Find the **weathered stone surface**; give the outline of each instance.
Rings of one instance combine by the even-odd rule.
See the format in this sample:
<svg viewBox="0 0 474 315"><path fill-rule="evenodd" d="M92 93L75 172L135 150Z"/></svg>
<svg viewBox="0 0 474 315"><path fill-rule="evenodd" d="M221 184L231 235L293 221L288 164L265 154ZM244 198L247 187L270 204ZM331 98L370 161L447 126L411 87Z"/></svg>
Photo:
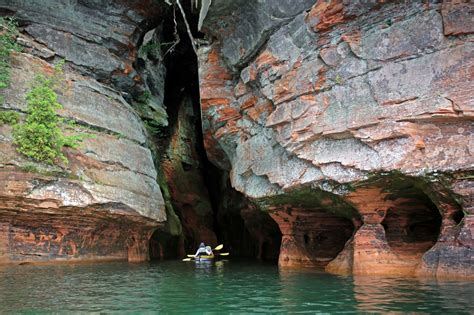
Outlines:
<svg viewBox="0 0 474 315"><path fill-rule="evenodd" d="M7 263L50 261L71 261L123 259L136 260L137 253L129 254L129 250L138 242L147 241L153 231L159 224L154 220L128 206L123 202L98 200L91 191L84 187L84 183L78 180L60 179L44 175L14 171L10 169L4 169L0 172L1 210L2 225L1 234L3 248L0 262ZM140 252L144 260L148 254L148 250Z"/></svg>
<svg viewBox="0 0 474 315"><path fill-rule="evenodd" d="M282 233L280 266L315 265L334 273L423 275L468 278L473 276L473 208L474 135L472 5L464 2L381 2L326 0L290 1L242 1L214 0L203 28L213 41L200 47L198 56L204 145L209 161L228 172L232 186L252 201L239 197L222 200L237 203L217 217L217 224L228 225L239 218L239 226L247 229L242 238L256 240L256 248L238 248L244 253L256 250L259 257L270 255L280 237L268 220L269 213ZM25 111L24 95L34 72L51 72L50 62L61 57L67 60L66 82L60 101L65 105L60 114L84 125L68 132L86 131L97 136L86 140L80 150L65 150L70 162L67 171L36 165L38 173L12 148L10 127L0 126L1 179L0 261L127 258L132 261L148 259L147 240L165 218L163 202L142 122L128 102L133 98L138 114L163 126L167 124L163 103L164 67L159 49L151 55L137 47L160 43L162 3L158 1L58 1L38 1L0 1L0 7L19 16L25 53L13 56L13 87L7 91L4 107ZM171 190L187 234L214 243L210 203L197 167L190 126L184 123L172 128L170 159L164 163L166 177L174 183ZM138 99L147 90L153 91L148 103L139 105ZM185 122L192 114L176 111ZM266 212L262 216L252 202Z"/></svg>
<svg viewBox="0 0 474 315"><path fill-rule="evenodd" d="M72 175L85 179L84 183L96 198L95 203L116 202L122 202L151 218L161 221L165 220L163 212L163 202L158 184L156 182L156 174L150 150L138 144L132 140L144 142L145 136L140 120L129 106L116 93L95 81L77 75L65 73L66 86L61 93L59 100L65 107L60 113L68 118L84 123L90 126L129 136L131 140L88 130L77 129L78 132L86 132L90 134L78 151L70 150L68 153ZM35 57L23 54L18 54L13 57L14 70L12 77L12 88L6 91L6 106L20 110L27 110L24 97L35 73L51 71L51 66ZM14 148L6 143L3 151L9 153L2 156L1 164L22 167L29 162L16 154ZM91 86L95 86L95 90L82 89L87 83ZM12 141L11 136L8 132L4 134L5 139ZM75 81L70 80L73 76Z"/></svg>
<svg viewBox="0 0 474 315"><path fill-rule="evenodd" d="M282 24L276 23L270 31L261 34L269 39L265 43L251 31L244 37L241 32L249 28L241 20L253 21L262 15L258 9L273 12L273 5L252 0L245 9L233 7L224 1L222 8L210 9L208 22L209 32L217 38L209 47L201 47L199 55L204 141L209 159L217 166L230 170L232 186L258 203L264 200L262 208L270 212L269 204L278 206L271 208L272 217L284 228L280 265L309 264L313 259L297 231L318 229L319 218L302 222L294 232L287 225L298 217L289 215L282 209L297 208L301 216L308 216L315 207L342 216L341 208L353 207L347 219L352 219L356 231L339 255L326 268L333 272L352 272L358 274L424 274L456 276L472 273L472 238L469 233L473 223L467 218L459 222L459 229L444 232L435 213L441 213L443 222L460 209L470 214L472 206L459 201L455 194L470 195L465 191L473 180L465 179L461 185L460 178L471 178L474 165L473 143L473 49L469 22L471 18L469 4L378 3L331 1L316 1L309 12L296 11ZM322 199L315 199L313 205L298 206L307 196L295 193L306 189L318 194L324 190L336 201L333 206L325 206ZM441 241L444 233L453 239L470 241ZM418 218L421 226L409 218ZM234 40L234 36L245 40Z"/></svg>
<svg viewBox="0 0 474 315"><path fill-rule="evenodd" d="M226 59L232 67L244 65L257 51L260 47L268 38L274 29L285 23L289 22L291 18L310 8L314 0L294 1L289 0L275 1L270 0L256 1L238 1L218 0L210 8L207 20L205 22L204 31L221 36L227 34L222 43L223 51ZM228 17L231 21L224 25L219 19L221 14L229 14ZM240 14L230 14L230 13L238 10ZM232 28L227 27L230 24Z"/></svg>
<svg viewBox="0 0 474 315"><path fill-rule="evenodd" d="M117 92L104 85L92 79L67 71L63 79L65 84L62 88L58 100L64 107L60 112L63 117L72 119L88 125L122 135L130 139L143 144L146 139L143 126L139 117ZM26 111L26 104L25 95L30 87L32 78L39 73L51 73L52 69L51 65L40 59L27 54L16 54L12 61L12 81L16 83L5 91L5 102L8 107L24 111Z"/></svg>
<svg viewBox="0 0 474 315"><path fill-rule="evenodd" d="M155 81L147 78L148 83L143 82L133 67L140 38L149 17L160 12L160 6L149 4L146 10L137 3L107 3L104 11L104 3L55 3L55 10L51 9L52 2L35 1L27 3L20 1L0 2L0 8L14 11L21 22L23 34L19 38L19 43L25 46L24 52L12 55L11 87L5 90L5 101L1 107L26 112L25 96L36 74L50 75L54 71L50 62L62 56L66 62L64 74L60 79L59 100L63 107L58 114L77 123L74 127L63 125L67 134L83 133L88 135L78 149L63 149L69 163L62 168L32 162L17 153L12 143L11 126L0 126L0 175L1 248L0 263L126 259L130 261L140 261L149 259L149 239L156 229L164 226L166 215L152 154L147 145L147 137L143 123L135 110L123 98L142 93L147 84ZM157 96L158 107L162 107L164 84L153 86ZM127 87L126 94L117 91Z"/></svg>
<svg viewBox="0 0 474 315"><path fill-rule="evenodd" d="M303 209L278 207L278 210L270 209L271 216L277 223L283 235L281 248L280 250L279 265L289 267L293 266L322 267L327 265L330 261L334 259L343 248L346 242L351 236L353 232L353 225L349 220L330 214L318 209Z"/></svg>
<svg viewBox="0 0 474 315"><path fill-rule="evenodd" d="M444 29L444 35L454 35L469 34L474 32L474 21L473 17L474 13L474 8L472 3L460 1L444 1L442 7L441 12L443 17Z"/></svg>
<svg viewBox="0 0 474 315"><path fill-rule="evenodd" d="M36 41L45 45L57 55L66 59L78 69L102 81L113 83L115 87L122 90L135 88L140 79L133 66L137 54L137 50L141 35L151 23L150 18L160 17L164 10L163 4L153 1L71 1L45 1L1 0L0 7L14 12L21 21L27 23L25 31L33 37Z"/></svg>

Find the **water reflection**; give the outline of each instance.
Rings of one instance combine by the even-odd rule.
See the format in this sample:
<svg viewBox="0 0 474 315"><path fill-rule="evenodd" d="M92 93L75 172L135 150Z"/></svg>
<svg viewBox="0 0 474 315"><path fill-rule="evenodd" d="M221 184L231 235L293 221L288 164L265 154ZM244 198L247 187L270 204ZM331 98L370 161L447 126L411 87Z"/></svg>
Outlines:
<svg viewBox="0 0 474 315"><path fill-rule="evenodd" d="M336 310L347 312L355 312L355 307L352 284L352 279L348 277L338 277L324 273L325 272L309 269L280 269L279 273L282 290L279 297L283 302L285 312L292 312L332 312Z"/></svg>
<svg viewBox="0 0 474 315"><path fill-rule="evenodd" d="M353 276L354 285L353 289L358 311L366 312L382 312L388 310L408 312L438 312L442 311L447 312L452 311L469 313L470 305L474 292L474 283L445 282L441 282L431 279L411 279L392 277Z"/></svg>
<svg viewBox="0 0 474 315"><path fill-rule="evenodd" d="M151 264L114 263L93 265L23 266L0 268L0 313L37 312L143 312L188 313L248 313L263 312L286 313L290 312L329 313L345 312L350 313L414 312L473 313L473 308L470 303L474 294L474 283L446 282L396 278L366 277L339 277L311 270L290 270L279 269L275 266L250 262L237 262L232 260L217 262L213 264L197 264L193 262L169 261Z"/></svg>

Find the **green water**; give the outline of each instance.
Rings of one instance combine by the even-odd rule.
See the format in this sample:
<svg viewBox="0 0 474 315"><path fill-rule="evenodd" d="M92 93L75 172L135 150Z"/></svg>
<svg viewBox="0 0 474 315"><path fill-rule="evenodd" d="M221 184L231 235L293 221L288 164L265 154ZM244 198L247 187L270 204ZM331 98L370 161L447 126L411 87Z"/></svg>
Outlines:
<svg viewBox="0 0 474 315"><path fill-rule="evenodd" d="M286 313L290 312L329 313L405 312L454 314L473 313L474 282L438 282L431 280L371 277L339 277L309 270L280 270L275 266L250 262L234 261L220 262L209 265L196 265L192 262L168 261L148 264L113 263L92 265L14 266L0 268L0 313L21 313L81 311L90 312L119 312L138 313L142 312L183 313L246 313L267 312Z"/></svg>

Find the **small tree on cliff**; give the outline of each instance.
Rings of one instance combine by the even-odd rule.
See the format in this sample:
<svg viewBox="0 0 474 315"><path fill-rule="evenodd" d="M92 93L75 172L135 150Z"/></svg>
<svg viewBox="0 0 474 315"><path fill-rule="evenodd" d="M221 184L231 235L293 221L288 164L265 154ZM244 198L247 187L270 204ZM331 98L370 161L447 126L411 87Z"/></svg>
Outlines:
<svg viewBox="0 0 474 315"><path fill-rule="evenodd" d="M62 74L62 67L63 63L59 63L55 68L55 73L52 77L48 78L43 75L37 75L34 81L31 90L26 94L27 106L27 116L24 122L15 126L13 131L14 139L18 152L37 161L52 164L60 160L64 161L65 158L61 151L63 146L76 147L82 136L64 136L59 126L64 120L57 115L56 111L62 107L57 99L58 97L54 89L59 83L59 79Z"/></svg>

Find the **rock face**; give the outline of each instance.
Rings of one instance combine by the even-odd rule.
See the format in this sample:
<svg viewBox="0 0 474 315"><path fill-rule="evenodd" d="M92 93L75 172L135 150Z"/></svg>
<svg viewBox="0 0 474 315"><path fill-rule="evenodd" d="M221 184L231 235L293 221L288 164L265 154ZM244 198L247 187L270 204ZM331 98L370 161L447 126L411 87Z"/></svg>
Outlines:
<svg viewBox="0 0 474 315"><path fill-rule="evenodd" d="M231 185L255 202L277 222L283 235L279 265L324 265L330 272L364 274L412 274L457 277L472 277L474 273L473 206L474 129L472 15L472 5L448 2L440 4L340 1L236 1L216 0L210 8L204 31L215 39L199 49L199 60L204 142L209 159L216 165L230 172Z"/></svg>
<svg viewBox="0 0 474 315"><path fill-rule="evenodd" d="M157 174L144 125L136 110L127 102L144 91L152 80L147 77L146 83L134 67L138 47L146 30L154 28L162 11L160 6L142 1L8 1L0 0L0 9L19 18L22 34L17 41L26 48L12 56L11 87L5 90L5 101L1 109L13 109L23 114L26 109L25 95L35 75L52 73L52 61L63 58L66 62L64 75L61 79L63 86L58 93L63 109L58 114L77 123L73 126L63 126L68 134L84 133L88 135L78 149L64 149L68 162L63 169L30 161L17 153L12 142L12 126L0 126L0 263L19 262L124 259L139 261L148 260L148 242L153 232L164 225L166 216L163 198L157 180ZM154 86L153 99L163 101L164 84ZM164 66L154 67L159 83Z"/></svg>
<svg viewBox="0 0 474 315"><path fill-rule="evenodd" d="M186 84L166 76L163 51L170 26L163 22L168 6L162 1L125 0L115 1L46 1L0 0L0 15L15 15L20 20L22 53L12 54L12 86L2 91L5 100L0 109L17 111L24 118L26 107L25 96L36 73L52 74L52 64L62 58L66 61L62 87L58 91L62 117L77 123L63 126L67 134L88 133L80 148L63 150L69 162L62 168L33 163L17 153L13 144L11 125L0 125L0 263L40 261L126 259L133 261L148 260L150 238L153 256L166 257L171 247L183 247L183 235L189 240L215 242L218 235L238 254L272 259L278 246L280 266L317 266L335 273L423 275L472 278L474 274L474 194L473 9L472 4L447 1L441 3L321 0L213 0L203 30L207 36L198 52L203 141L208 160L221 169L213 188L219 197L210 192L195 146L199 133L192 128L198 112L186 97L175 98L176 109L165 110L165 82L178 85L169 91L192 97L192 74ZM149 127L169 132L166 158L157 159L156 137L152 138ZM174 68L185 74L187 62ZM240 236L249 246L232 241ZM171 233L173 241L164 241ZM210 209L218 205L217 214Z"/></svg>
<svg viewBox="0 0 474 315"><path fill-rule="evenodd" d="M167 158L162 161L163 168L169 185L175 211L180 218L180 221L183 228L183 236L186 241L185 248L190 252L199 246L200 241L209 244L217 244L217 240L213 226L214 223L212 207L208 191L201 171L203 167L197 148L197 143L196 126L195 122L197 118L189 97L184 97L178 112L176 125L172 127L172 133L170 139L170 143L167 153Z"/></svg>

